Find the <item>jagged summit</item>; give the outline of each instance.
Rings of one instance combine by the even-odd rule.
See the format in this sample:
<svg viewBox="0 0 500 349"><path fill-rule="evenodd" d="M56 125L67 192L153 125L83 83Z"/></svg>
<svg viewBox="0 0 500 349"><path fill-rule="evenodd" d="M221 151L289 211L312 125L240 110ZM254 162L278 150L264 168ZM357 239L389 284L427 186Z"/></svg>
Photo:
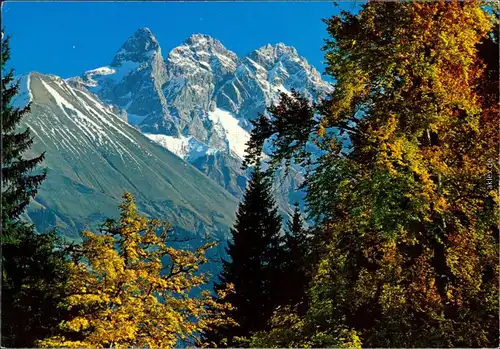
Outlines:
<svg viewBox="0 0 500 349"><path fill-rule="evenodd" d="M188 48L192 51L205 51L208 53L214 53L214 52L227 54L232 57L236 59L236 54L229 50L218 40L207 34L195 33L185 40L183 44L173 49L172 52L174 52L178 49L183 49Z"/></svg>
<svg viewBox="0 0 500 349"><path fill-rule="evenodd" d="M191 44L194 43L201 42L205 42L207 41L209 42L218 41L215 39L211 36L207 34L199 33L194 33L187 39L186 39L185 43Z"/></svg>
<svg viewBox="0 0 500 349"><path fill-rule="evenodd" d="M148 27L141 27L143 28L139 28L134 34L135 35L146 35L153 36L152 32L151 31Z"/></svg>
<svg viewBox="0 0 500 349"><path fill-rule="evenodd" d="M259 48L259 49L252 51L246 58L261 65L266 69L270 69L279 61L289 61L302 62L307 66L307 62L304 58L300 57L297 51L294 47L288 46L283 43L278 43L274 45L268 44Z"/></svg>
<svg viewBox="0 0 500 349"><path fill-rule="evenodd" d="M212 71L214 74L222 76L234 72L239 61L237 55L233 52L229 50L218 40L206 34L193 34L180 45L176 47L169 53L166 64L170 66L171 70L174 74L191 75L195 74L199 69Z"/></svg>
<svg viewBox="0 0 500 349"><path fill-rule="evenodd" d="M160 46L157 40L150 30L149 28L139 28L133 35L129 37L119 50L112 61L111 66L116 66L125 61L140 62L151 56L151 54L159 50Z"/></svg>
<svg viewBox="0 0 500 349"><path fill-rule="evenodd" d="M296 56L298 56L298 53L296 49L281 42L278 43L273 45L269 44L267 44L264 46L256 50L256 51L260 52L264 54L271 54L276 57L279 57L286 54Z"/></svg>

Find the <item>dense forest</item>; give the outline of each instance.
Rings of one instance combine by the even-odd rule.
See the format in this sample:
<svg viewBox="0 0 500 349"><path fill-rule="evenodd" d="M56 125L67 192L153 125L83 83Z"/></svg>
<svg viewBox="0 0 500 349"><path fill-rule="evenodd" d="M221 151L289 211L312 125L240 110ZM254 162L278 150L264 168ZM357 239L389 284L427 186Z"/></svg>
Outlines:
<svg viewBox="0 0 500 349"><path fill-rule="evenodd" d="M217 245L212 240L195 249L181 248L174 244L171 225L160 218L142 216L131 193L123 193L120 216L106 220L99 231L82 231L82 243L69 243L52 231L38 233L20 217L49 173L42 165L44 154L28 159L24 155L34 140L29 129L20 130L18 126L31 107L13 108L11 101L20 92L9 64L9 36L2 38L2 156L2 254L1 343L3 347L153 348L184 347L499 347L499 237L498 222L499 97L498 8L496 4L473 1L405 2L367 2L356 14L345 12L324 20L328 34L323 50L333 90L314 102L297 91L281 94L279 103L268 108L270 116L258 115L254 120L244 164L252 173L234 223L220 274L211 277L202 269L209 261L206 254ZM297 205L288 224L283 224L272 191L273 177L293 166L304 169L305 213ZM269 159L261 155L265 143L274 149Z"/></svg>

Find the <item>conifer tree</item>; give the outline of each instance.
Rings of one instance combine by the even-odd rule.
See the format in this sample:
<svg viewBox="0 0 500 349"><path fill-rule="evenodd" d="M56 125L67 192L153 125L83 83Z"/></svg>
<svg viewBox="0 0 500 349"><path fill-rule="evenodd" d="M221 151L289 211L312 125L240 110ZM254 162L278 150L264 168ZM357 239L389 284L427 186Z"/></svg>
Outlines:
<svg viewBox="0 0 500 349"><path fill-rule="evenodd" d="M43 234L35 234L33 226L20 220L19 217L36 193L38 187L45 177L45 173L32 174L43 159L43 155L29 159L23 158L23 153L29 150L32 140L29 130L17 133L17 128L21 120L29 111L29 105L23 108L16 108L11 104L20 87L14 81L14 71L5 67L10 57L9 38L4 39L2 30L1 55L2 85L1 116L1 133L2 149L1 153L2 215L0 239L2 243L2 273L1 314L1 345L5 347L35 347L35 341L52 334L58 322L68 318L69 314L66 310L59 309L58 305L64 295L68 272L64 262L68 254L54 232Z"/></svg>
<svg viewBox="0 0 500 349"><path fill-rule="evenodd" d="M289 222L284 237L284 250L285 254L282 290L281 304L294 306L299 305L299 308L303 310L305 306L304 304L298 304L304 302L310 274L310 260L309 251L311 242L307 231L304 227L298 203L296 202L293 216Z"/></svg>
<svg viewBox="0 0 500 349"><path fill-rule="evenodd" d="M215 333L206 333L207 342L222 346L226 345L231 346L238 345L237 337L247 337L252 333L266 328L267 321L280 300L279 285L281 269L280 262L283 255L280 236L281 222L274 199L271 194L271 184L268 178L261 172L260 163L257 163L237 212L237 219L233 229L231 229L232 239L228 244L227 253L231 260L223 261L223 269L220 276L220 282L215 286L216 290L222 288L229 284L234 285L234 293L228 295L227 300L235 308L231 313L231 317L239 326L228 326Z"/></svg>
<svg viewBox="0 0 500 349"><path fill-rule="evenodd" d="M1 236L3 241L14 238L14 230L23 224L17 219L35 195L39 186L46 176L46 172L32 174L44 159L44 153L36 157L29 159L23 158L23 153L27 151L33 142L29 128L19 133L17 129L21 120L30 111L30 105L20 108L12 106L12 98L17 95L19 90L19 82L14 82L14 69L7 70L7 62L10 58L9 37L5 37L1 43L2 98L1 103L1 141L2 149L1 153L2 215L2 229Z"/></svg>
<svg viewBox="0 0 500 349"><path fill-rule="evenodd" d="M59 305L66 295L66 284L68 280L68 269L66 263L68 252L60 238L56 237L55 232L40 234L30 233L31 226L25 226L27 233L23 234L16 243L7 243L2 246L3 265L2 296L2 316L1 343L3 347L9 347L28 348L36 346L36 341L56 333L57 326L61 321L70 319L71 313L66 309L62 309Z"/></svg>

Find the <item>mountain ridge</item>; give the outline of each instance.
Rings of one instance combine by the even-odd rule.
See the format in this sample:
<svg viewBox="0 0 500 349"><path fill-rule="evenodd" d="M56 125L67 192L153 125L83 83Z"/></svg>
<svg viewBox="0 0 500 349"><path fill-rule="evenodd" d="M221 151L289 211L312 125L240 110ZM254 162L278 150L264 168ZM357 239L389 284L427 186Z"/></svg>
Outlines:
<svg viewBox="0 0 500 349"><path fill-rule="evenodd" d="M141 211L151 217L163 217L170 221L178 232L184 232L189 235L226 237L233 222L237 200L194 167L150 140L139 131L123 120L113 107L102 103L97 97L83 88L75 87L57 76L29 73L22 82L29 93L29 100L21 93L14 102L18 106L31 101L31 110L22 122L21 127L29 127L34 137L34 142L28 156L46 152L46 158L43 165L48 167L48 177L41 186L34 203L29 207L26 218L34 223L37 231L44 231L55 226L65 235L75 239L83 229L95 229L107 218L116 217L122 191L129 191L136 197L138 206Z"/></svg>

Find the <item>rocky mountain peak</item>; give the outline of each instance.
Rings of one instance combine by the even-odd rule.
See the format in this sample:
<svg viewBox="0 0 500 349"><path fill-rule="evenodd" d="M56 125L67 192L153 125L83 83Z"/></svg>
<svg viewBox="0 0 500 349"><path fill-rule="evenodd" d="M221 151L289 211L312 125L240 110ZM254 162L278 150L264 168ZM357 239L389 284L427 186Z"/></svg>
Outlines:
<svg viewBox="0 0 500 349"><path fill-rule="evenodd" d="M219 40L215 39L208 35L204 34L193 34L181 45L173 49L169 54L168 61L175 63L184 60L190 60L197 63L201 62L211 64L214 60L219 61L224 66L233 66L231 70L234 70L238 59L237 55L233 52L227 49Z"/></svg>
<svg viewBox="0 0 500 349"><path fill-rule="evenodd" d="M170 83L169 82L165 88L171 96L173 91L177 91L181 80L190 86L195 86L193 92L197 95L202 95L209 97L217 84L229 75L233 75L239 63L239 59L235 53L229 50L219 41L206 34L193 34L184 43L171 50L165 62L168 70ZM203 105L208 106L208 100ZM206 91L201 94L201 90ZM191 102L194 103L197 98Z"/></svg>
<svg viewBox="0 0 500 349"><path fill-rule="evenodd" d="M214 51L230 51L218 40L206 34L192 34L189 38L185 40L184 45L189 46L194 49L208 49Z"/></svg>
<svg viewBox="0 0 500 349"><path fill-rule="evenodd" d="M298 57L298 53L295 47L285 45L285 44L280 42L274 45L268 44L261 48L257 50L258 52L263 54L265 55L269 55L275 58L279 58L283 56L283 55L296 56Z"/></svg>
<svg viewBox="0 0 500 349"><path fill-rule="evenodd" d="M219 42L208 34L196 33L190 36L185 42L186 44L191 45L207 43L212 43L216 41Z"/></svg>
<svg viewBox="0 0 500 349"><path fill-rule="evenodd" d="M314 97L314 91L326 91L328 87L322 80L320 74L300 56L295 48L281 43L266 45L241 58L227 48L218 40L206 34L193 34L178 46L171 50L164 61L161 57L161 51L158 43L149 29L141 28L129 38L118 52L112 64L86 72L82 80L89 89L107 103L117 105L127 112L129 121L146 134L152 134L166 144L168 149L209 149L216 152L220 151L230 156L241 157L246 139L251 128L250 121L258 115L266 112L266 108L274 102L280 93L296 89Z"/></svg>
<svg viewBox="0 0 500 349"><path fill-rule="evenodd" d="M294 47L288 46L283 43L279 43L274 45L268 44L250 53L247 58L261 65L266 69L271 69L277 62L282 61L292 61L301 62L305 60L299 56L297 51Z"/></svg>
<svg viewBox="0 0 500 349"><path fill-rule="evenodd" d="M141 62L147 59L160 49L159 43L152 33L148 28L140 28L130 37L126 41L121 47L115 56L110 66L119 66L121 62L127 61L136 62Z"/></svg>

